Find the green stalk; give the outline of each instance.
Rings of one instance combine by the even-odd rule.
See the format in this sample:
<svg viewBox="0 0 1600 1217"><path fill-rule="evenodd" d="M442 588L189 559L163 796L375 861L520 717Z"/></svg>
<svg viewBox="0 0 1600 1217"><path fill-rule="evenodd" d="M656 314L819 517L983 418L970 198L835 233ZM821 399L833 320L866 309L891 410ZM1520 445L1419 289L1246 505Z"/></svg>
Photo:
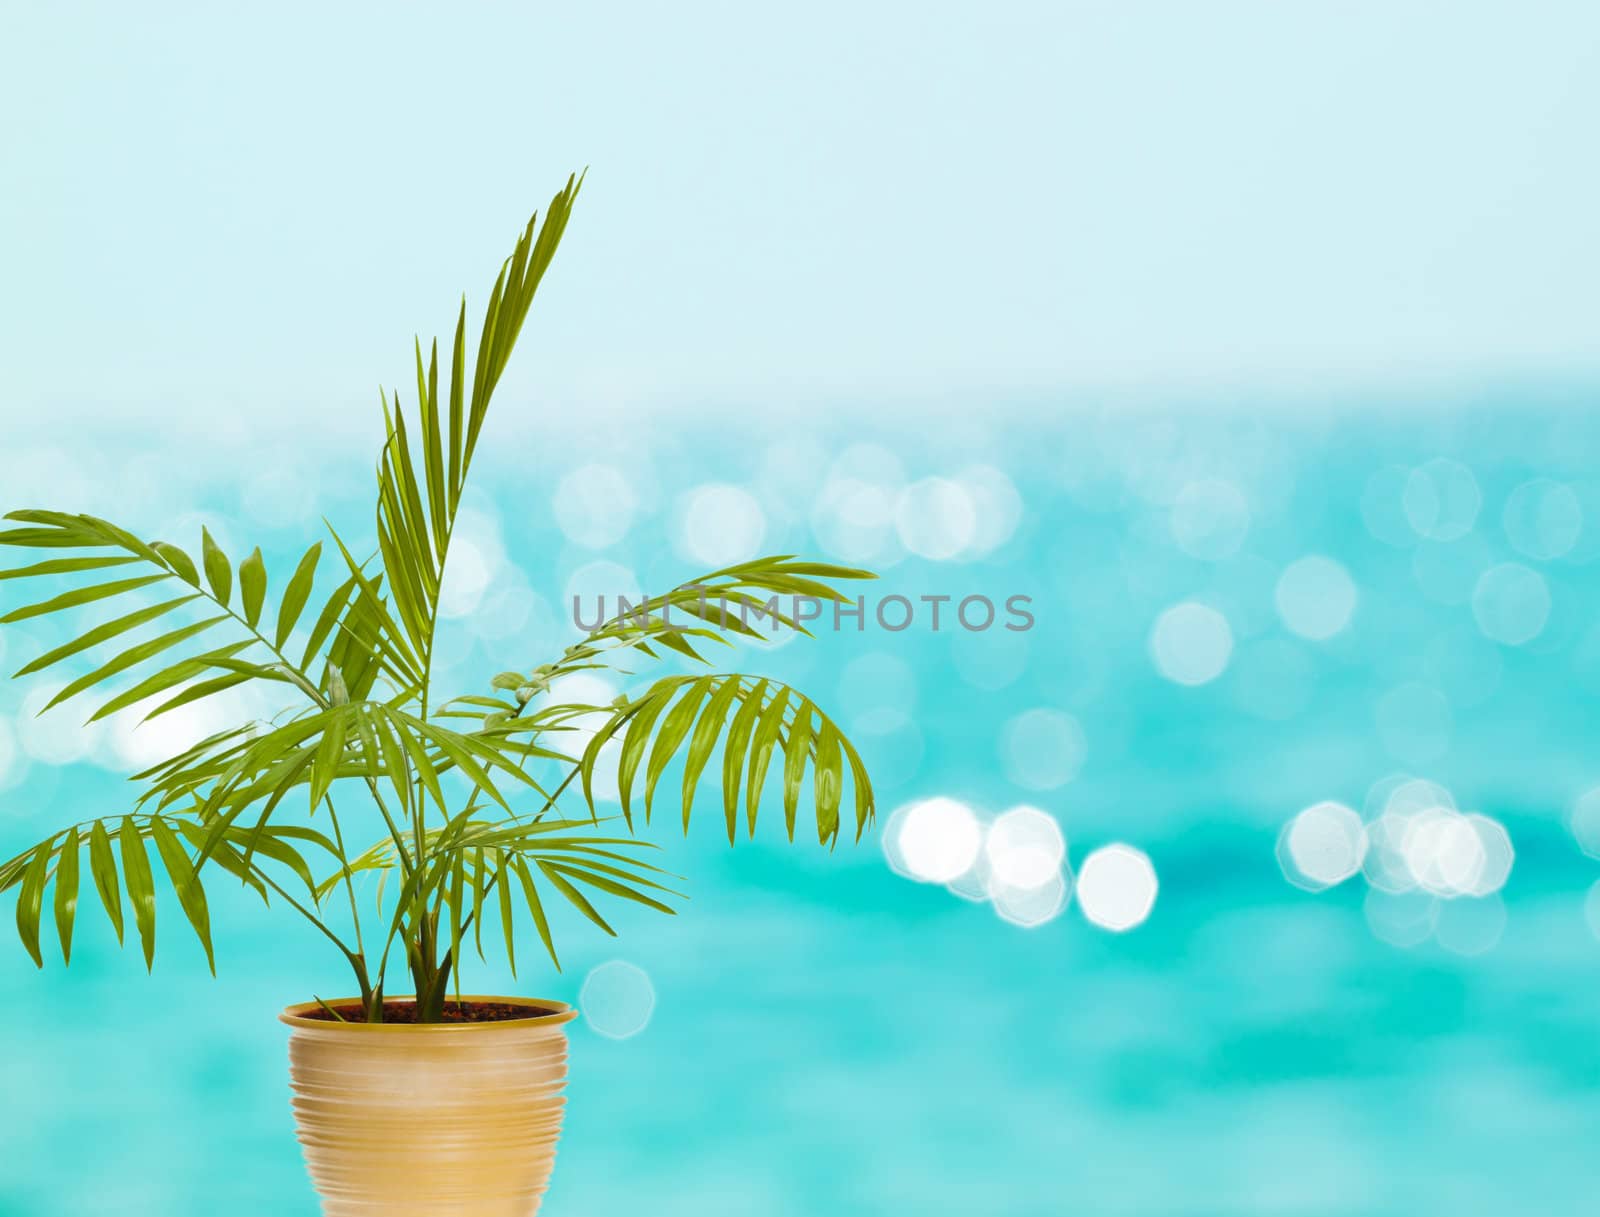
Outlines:
<svg viewBox="0 0 1600 1217"><path fill-rule="evenodd" d="M261 880L332 942L345 956L353 971L362 996L363 1007L369 1006L373 990L368 973L367 962L363 953L351 949L326 923L308 910L266 872L257 868L253 868Z"/></svg>

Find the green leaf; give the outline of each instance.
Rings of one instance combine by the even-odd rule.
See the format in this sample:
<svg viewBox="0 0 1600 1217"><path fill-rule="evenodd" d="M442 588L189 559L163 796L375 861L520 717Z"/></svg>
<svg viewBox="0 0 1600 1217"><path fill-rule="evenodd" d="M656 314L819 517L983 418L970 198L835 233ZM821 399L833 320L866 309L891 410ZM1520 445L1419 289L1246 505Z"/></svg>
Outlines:
<svg viewBox="0 0 1600 1217"><path fill-rule="evenodd" d="M239 566L239 579L243 610L247 623L253 628L258 627L267 589L267 574L261 552L258 546Z"/></svg>
<svg viewBox="0 0 1600 1217"><path fill-rule="evenodd" d="M211 938L208 908L205 896L194 867L177 836L163 820L158 817L151 820L151 834L181 907L203 946L211 973L215 976L215 961Z"/></svg>
<svg viewBox="0 0 1600 1217"><path fill-rule="evenodd" d="M0 570L0 581L11 579L74 573L129 564L141 560L134 556L99 556L95 557L72 558L48 560L25 567Z"/></svg>
<svg viewBox="0 0 1600 1217"><path fill-rule="evenodd" d="M209 858L226 871L257 892L262 898L264 903L270 904L268 889L251 867L245 866L241 853L231 845L225 842L215 847ZM205 828L199 824L180 819L177 823L179 832L197 852L204 847L207 834ZM308 887L315 891L309 869L304 877ZM258 852L268 852L258 847Z"/></svg>
<svg viewBox="0 0 1600 1217"><path fill-rule="evenodd" d="M139 933L147 970L152 968L155 945L155 895L152 872L142 839L131 817L124 817L119 833L123 873Z"/></svg>
<svg viewBox="0 0 1600 1217"><path fill-rule="evenodd" d="M102 821L97 820L92 824L89 841L91 873L103 906L115 932L118 942L122 943L124 925L120 887L109 835Z"/></svg>
<svg viewBox="0 0 1600 1217"><path fill-rule="evenodd" d="M298 825L270 825L248 834L252 851L291 869L315 898L317 887L310 866L302 854L289 842L302 841L316 845L337 859L338 851L333 842L314 830ZM228 834L230 841L246 839L240 830L236 829Z"/></svg>
<svg viewBox="0 0 1600 1217"><path fill-rule="evenodd" d="M747 747L758 716L763 707L768 682L762 678L744 699L729 729L724 746L723 769L723 792L726 829L730 845L734 844L736 837L738 796Z"/></svg>
<svg viewBox="0 0 1600 1217"><path fill-rule="evenodd" d="M279 608L275 641L275 645L281 649L289 637L307 601L314 582L316 569L320 558L321 543L317 542L310 547L300 561L287 586Z"/></svg>
<svg viewBox="0 0 1600 1217"><path fill-rule="evenodd" d="M345 611L351 597L357 588L357 580L352 576L337 588L326 603L313 628L301 662L302 668L309 668L313 659L318 655L323 644L333 630L339 618Z"/></svg>
<svg viewBox="0 0 1600 1217"><path fill-rule="evenodd" d="M639 711L639 706L632 706L621 712L613 715L603 727L592 736L579 763L579 768L583 794L592 816L596 813L593 792L593 774L602 750L622 727Z"/></svg>
<svg viewBox="0 0 1600 1217"><path fill-rule="evenodd" d="M485 870L487 863L484 849L472 850L473 865L472 876L473 898L472 909L474 920L474 945L480 961L485 960L482 944L482 927L485 919L483 905L486 887L486 879Z"/></svg>
<svg viewBox="0 0 1600 1217"><path fill-rule="evenodd" d="M441 750L451 763L480 790L509 811L509 806L483 765L498 769L518 781L539 790L538 782L490 746L486 740L464 735L397 711L392 711L395 722Z"/></svg>
<svg viewBox="0 0 1600 1217"><path fill-rule="evenodd" d="M390 720L380 712L369 720L363 717L361 721L364 728L363 736L364 742L369 734L373 737L382 759L382 769L399 798L404 812L409 815L412 809L413 789L410 779L410 768L404 746L396 736Z"/></svg>
<svg viewBox="0 0 1600 1217"><path fill-rule="evenodd" d="M541 872L556 890L575 908L589 920L612 937L617 937L616 932L581 892L547 862L541 860L537 864Z"/></svg>
<svg viewBox="0 0 1600 1217"><path fill-rule="evenodd" d="M397 394L383 397L386 439L380 456L377 541L397 621L395 666L410 668L413 683L419 684L428 668L441 579L460 495L494 389L507 362L538 285L555 252L580 184L575 177L552 202L541 227L533 216L496 279L487 304L472 377L470 403L466 393L465 305L460 309L452 351L448 395L440 392L438 342L432 343L425 361L420 340L414 343L417 402L417 442L414 446L406 413ZM353 694L358 684L345 672Z"/></svg>
<svg viewBox="0 0 1600 1217"><path fill-rule="evenodd" d="M793 842L798 800L809 754L812 710L811 704L801 697L798 701L786 746L783 803L786 830L789 840Z"/></svg>
<svg viewBox="0 0 1600 1217"><path fill-rule="evenodd" d="M254 825L243 839L245 847L243 863L250 866L257 848L266 837L267 822L280 804L303 781L303 776L313 764L315 753L311 748L290 749L283 752L274 752L270 764L250 783L241 782L227 790L223 803L228 809L224 815L212 820L207 842L197 855L197 866L207 860L218 842L231 835L238 840L235 822L245 809L263 795L267 797Z"/></svg>
<svg viewBox="0 0 1600 1217"><path fill-rule="evenodd" d="M552 862L541 865L611 895L637 903L669 915L675 915L675 909L624 884L619 883L591 870L561 863Z"/></svg>
<svg viewBox="0 0 1600 1217"><path fill-rule="evenodd" d="M198 598L194 595L186 595L157 605L137 610L113 621L94 628L78 638L52 650L31 662L16 673L17 678L43 670L64 659L75 655L158 618L173 610Z"/></svg>
<svg viewBox="0 0 1600 1217"><path fill-rule="evenodd" d="M746 808L748 831L753 835L761 796L773 748L777 741L782 724L783 714L790 696L790 689L780 688L779 692L766 707L757 723L752 739L746 787Z"/></svg>
<svg viewBox="0 0 1600 1217"><path fill-rule="evenodd" d="M465 882L465 855L458 853L451 859L449 869L449 879L450 887L447 902L449 907L450 957L460 963L460 941L462 932L461 913Z"/></svg>
<svg viewBox="0 0 1600 1217"><path fill-rule="evenodd" d="M557 838L533 841L529 847L548 853L553 851L568 856L568 863L628 880L641 886L679 896L683 894L670 887L644 876L648 873L681 880L680 876L673 875L662 868L644 862L629 851L659 849L656 845L632 837L612 838Z"/></svg>
<svg viewBox="0 0 1600 1217"><path fill-rule="evenodd" d="M61 594L51 599L14 610L0 618L0 624L8 624L83 605L142 588L171 577L165 574L140 577L82 588Z"/></svg>
<svg viewBox="0 0 1600 1217"><path fill-rule="evenodd" d="M380 582L366 576L338 535L330 526L330 532L359 591L342 622L345 639L358 637L362 627L369 623L380 633L387 634L391 652L383 659L407 686L422 684L422 667L403 632L388 612L379 590Z"/></svg>
<svg viewBox="0 0 1600 1217"><path fill-rule="evenodd" d="M449 397L449 464L447 473L451 496L450 508L453 512L457 506L463 475L462 465L464 430L465 335L466 315L466 301L463 295L452 347L452 358Z"/></svg>
<svg viewBox="0 0 1600 1217"><path fill-rule="evenodd" d="M328 712L314 757L311 774L310 806L314 808L320 804L337 775L339 763L344 754L349 722L347 708L341 708Z"/></svg>
<svg viewBox="0 0 1600 1217"><path fill-rule="evenodd" d="M0 544L28 548L81 548L98 547L104 543L99 538L72 531L51 527L47 528L25 528L0 531ZM17 520L23 513L10 513L4 518Z"/></svg>
<svg viewBox="0 0 1600 1217"><path fill-rule="evenodd" d="M448 544L448 525L451 506L445 487L445 460L443 450L442 422L439 409L437 343L435 339L431 348L426 377L424 379L420 342L416 348L418 381L419 417L423 425L424 464L429 506L429 516L436 553L444 554Z"/></svg>
<svg viewBox="0 0 1600 1217"><path fill-rule="evenodd" d="M252 679L252 675L245 673L233 673L195 684L169 699L145 716L142 722L146 722L181 707L225 691Z"/></svg>
<svg viewBox="0 0 1600 1217"><path fill-rule="evenodd" d="M444 796L437 777L437 771L421 742L415 738L396 714L385 710L384 719L400 741L416 770L424 789L441 812L447 812Z"/></svg>
<svg viewBox="0 0 1600 1217"><path fill-rule="evenodd" d="M701 663L707 662L684 637L691 631L673 628L665 630L653 635L654 639L662 645L691 659Z"/></svg>
<svg viewBox="0 0 1600 1217"><path fill-rule="evenodd" d="M874 580L879 577L873 572L868 570L823 563L785 561L782 568L787 574L824 579Z"/></svg>
<svg viewBox="0 0 1600 1217"><path fill-rule="evenodd" d="M688 831L694 794L702 773L719 736L729 708L741 692L742 680L736 676L723 679L701 715L691 738L684 768L682 794L683 831Z"/></svg>
<svg viewBox="0 0 1600 1217"><path fill-rule="evenodd" d="M374 778L382 775L384 766L376 734L370 717L360 704L351 709L351 724L354 734L360 745L359 755L366 776Z"/></svg>
<svg viewBox="0 0 1600 1217"><path fill-rule="evenodd" d="M199 575L192 560L185 551L174 545L160 541L152 543L151 547L165 564L184 581L194 586L199 587Z"/></svg>
<svg viewBox="0 0 1600 1217"><path fill-rule="evenodd" d="M37 966L42 968L43 963L39 939L39 930L44 891L53 850L53 838L42 843L36 848L24 874L16 908L16 923L22 943Z"/></svg>
<svg viewBox="0 0 1600 1217"><path fill-rule="evenodd" d="M674 691L683 681L671 679L657 683L646 694L629 724L619 758L618 781L620 800L625 818L631 830L631 794L633 782L655 722L667 707Z"/></svg>
<svg viewBox="0 0 1600 1217"><path fill-rule="evenodd" d="M546 914L526 861L520 858L515 858L512 864L517 873L523 888L524 898L535 923L536 928L553 964L557 971L561 972L561 966L555 949Z"/></svg>
<svg viewBox="0 0 1600 1217"><path fill-rule="evenodd" d="M133 780L142 781L166 778L199 763L214 768L246 749L251 738L251 727L240 726L216 733L200 741L175 757L171 757L133 775Z"/></svg>
<svg viewBox="0 0 1600 1217"><path fill-rule="evenodd" d="M155 546L144 542L131 533L103 519L86 514L70 517L62 517L63 521L84 530L97 537L99 544L118 546L131 553L137 554L152 563L160 563L164 560Z"/></svg>
<svg viewBox="0 0 1600 1217"><path fill-rule="evenodd" d="M232 591L232 569L228 558L218 546L207 529L202 528L202 555L207 580L215 595L216 600L226 608Z"/></svg>
<svg viewBox="0 0 1600 1217"><path fill-rule="evenodd" d="M428 518L415 475L403 414L397 395L393 414L384 408L390 435L381 459L378 528L379 545L399 616L414 649L426 665L443 555L435 556L430 538Z"/></svg>
<svg viewBox="0 0 1600 1217"><path fill-rule="evenodd" d="M647 764L645 797L647 823L650 816L653 794L660 777L687 735L702 701L713 685L709 677L695 680L675 706L664 716Z"/></svg>
<svg viewBox="0 0 1600 1217"><path fill-rule="evenodd" d="M54 893L54 915L64 963L70 963L71 946L79 889L79 856L80 840L78 828L74 827L68 831L66 840L59 851Z"/></svg>
<svg viewBox="0 0 1600 1217"><path fill-rule="evenodd" d="M513 908L509 874L506 858L502 851L494 850L494 861L498 890L499 911L508 963L514 980L516 976L515 940Z"/></svg>
<svg viewBox="0 0 1600 1217"><path fill-rule="evenodd" d="M841 734L840 742L852 772L852 782L855 794L856 836L858 843L866 826L874 817L874 796L868 773L857 751L849 739Z"/></svg>
<svg viewBox="0 0 1600 1217"><path fill-rule="evenodd" d="M436 716L481 717L481 711L485 709L496 712L516 713L517 708L515 704L506 700L472 695L466 695L453 698L434 711ZM462 712L458 715L448 708L458 706L477 707L477 713Z"/></svg>
<svg viewBox="0 0 1600 1217"><path fill-rule="evenodd" d="M832 722L819 712L813 777L817 827L819 843L824 844L837 839L839 828L839 811L842 800L843 768L842 751L839 733Z"/></svg>
<svg viewBox="0 0 1600 1217"><path fill-rule="evenodd" d="M252 645L250 639L214 650L159 671L105 703L90 716L89 722L96 721L208 671L214 666Z"/></svg>
<svg viewBox="0 0 1600 1217"><path fill-rule="evenodd" d="M211 618L179 628L135 646L120 654L97 669L69 683L45 706L47 710L108 679L228 619L225 615Z"/></svg>

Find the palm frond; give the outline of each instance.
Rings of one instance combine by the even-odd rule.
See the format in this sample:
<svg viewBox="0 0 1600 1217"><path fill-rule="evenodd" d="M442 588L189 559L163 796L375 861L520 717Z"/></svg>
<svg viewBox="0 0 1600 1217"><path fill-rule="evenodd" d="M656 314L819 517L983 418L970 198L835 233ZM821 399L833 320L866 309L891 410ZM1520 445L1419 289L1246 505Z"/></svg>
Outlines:
<svg viewBox="0 0 1600 1217"><path fill-rule="evenodd" d="M119 942L123 940L127 914L131 912L147 968L154 966L157 902L155 879L157 866L166 878L182 912L215 971L209 909L198 863L204 830L191 813L107 817L60 831L0 866L0 892L19 887L16 916L20 939L37 965L42 967L41 926L47 889L53 885L52 912L64 962L70 959L79 906L80 858L87 851L89 877ZM298 845L312 842L332 851L333 845L314 832L276 833L257 850L270 860L284 864L312 889L311 868ZM223 867L267 898L260 870L246 865L234 837L214 855Z"/></svg>
<svg viewBox="0 0 1600 1217"><path fill-rule="evenodd" d="M437 340L425 361L420 340L414 345L417 397L415 436L411 431L398 392L382 400L387 433L378 468L377 537L400 628L422 676L427 672L449 544L473 456L477 449L489 406L539 285L557 249L582 183L575 175L550 202L541 225L537 214L531 218L491 289L468 386L465 300L458 315L447 383L441 390Z"/></svg>
<svg viewBox="0 0 1600 1217"><path fill-rule="evenodd" d="M782 794L786 834L794 839L801 791L808 775L811 779L816 832L820 843L834 845L840 830L844 769L848 765L855 794L855 836L857 841L875 816L874 797L868 774L856 748L823 711L802 694L786 685L736 674L661 678L638 697L616 707L591 737L579 762L584 797L592 813L595 809L594 779L607 745L619 736L622 742L617 762L617 782L623 815L633 825L633 783L644 764L644 813L648 822L660 780L673 761L683 761L681 804L685 832L704 771L720 741L723 750L722 787L724 817L730 845L736 839L740 796L743 792L748 832L752 835L773 756L782 756Z"/></svg>
<svg viewBox="0 0 1600 1217"><path fill-rule="evenodd" d="M764 641L783 628L811 637L810 630L783 607L784 596L837 604L849 599L838 583L877 578L872 572L838 565L799 561L791 555L774 555L713 571L640 603L623 606L579 642L567 648L556 662L536 667L525 673L509 672L496 679L496 686L529 697L545 692L553 681L578 672L610 667L633 655L659 660L662 650L702 663L708 663L698 648L709 643L721 645Z"/></svg>
<svg viewBox="0 0 1600 1217"><path fill-rule="evenodd" d="M235 568L207 529L202 529L200 567L181 547L162 540L146 541L100 517L23 509L5 517L28 527L0 531L0 545L111 551L87 557L47 561L0 572L0 578L21 580L115 570L116 577L89 582L14 609L0 618L0 625L47 616L114 599L130 602L128 610L36 658L15 675L30 675L48 670L148 626L163 626L163 632L130 644L88 673L72 679L44 708L49 709L143 668L144 676L90 714L91 722L160 694L180 690L155 711L159 713L226 691L242 681L217 676L220 669L245 678L257 674L314 690L302 672L308 661L292 665L281 651L309 595L319 547L314 545L303 557L278 609L274 639L261 631L267 575L258 549ZM131 603L147 589L173 583L184 590L153 605ZM175 626L173 616L186 608L215 609L197 619ZM218 632L233 632L236 640L221 646L209 645ZM237 657L254 648L263 662L253 665ZM128 577L124 568L143 564L151 573ZM187 644L206 642L199 650Z"/></svg>

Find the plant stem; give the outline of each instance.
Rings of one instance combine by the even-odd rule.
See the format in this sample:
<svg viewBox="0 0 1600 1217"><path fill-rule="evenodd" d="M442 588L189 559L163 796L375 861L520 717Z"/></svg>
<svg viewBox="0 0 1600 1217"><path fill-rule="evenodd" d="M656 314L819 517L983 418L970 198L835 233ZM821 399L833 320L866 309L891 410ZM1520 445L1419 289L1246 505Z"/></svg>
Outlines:
<svg viewBox="0 0 1600 1217"><path fill-rule="evenodd" d="M360 917L353 885L353 879L339 822L330 795L326 795L325 801L339 854L340 861L351 910L358 954L364 955Z"/></svg>
<svg viewBox="0 0 1600 1217"><path fill-rule="evenodd" d="M369 1003L372 993L365 956L362 952L354 951L318 917L307 909L265 871L256 870L258 877L287 903L304 917L340 949L353 969L360 988L364 1007Z"/></svg>
<svg viewBox="0 0 1600 1217"><path fill-rule="evenodd" d="M365 779L374 800L396 846L398 858L401 865L403 874L409 877L420 863L420 856L415 864L406 851L402 835L382 797L375 779L368 774Z"/></svg>
<svg viewBox="0 0 1600 1217"><path fill-rule="evenodd" d="M555 801L581 772L581 763L576 765L563 781L547 799L546 803L533 817L537 819L554 806ZM501 874L497 871L484 886L484 895L487 896L493 889ZM462 924L461 929L463 936L471 926L476 914L475 910L467 915ZM449 968L452 964L451 955L447 952L443 967Z"/></svg>

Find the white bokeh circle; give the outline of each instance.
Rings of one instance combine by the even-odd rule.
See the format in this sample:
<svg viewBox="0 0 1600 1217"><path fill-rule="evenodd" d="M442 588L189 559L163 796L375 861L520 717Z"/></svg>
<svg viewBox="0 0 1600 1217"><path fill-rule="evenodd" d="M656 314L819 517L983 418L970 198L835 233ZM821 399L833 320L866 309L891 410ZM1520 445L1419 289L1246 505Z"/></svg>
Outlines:
<svg viewBox="0 0 1600 1217"><path fill-rule="evenodd" d="M552 513L561 532L576 544L591 549L601 549L616 544L625 537L631 526L638 507L637 497L628 479L619 469L606 464L588 463L567 473L560 480L551 501Z"/></svg>
<svg viewBox="0 0 1600 1217"><path fill-rule="evenodd" d="M984 855L991 883L1002 889L1025 891L1043 887L1059 877L1066 853L1065 839L1056 820L1040 808L1024 805L1005 811L990 825L983 844Z"/></svg>
<svg viewBox="0 0 1600 1217"><path fill-rule="evenodd" d="M1083 729L1076 718L1064 712L1046 708L1035 708L1015 716L1004 727L1001 738L1001 758L1007 777L1022 788L1038 791L1055 789L1068 783L1077 775L1087 757L1087 741Z"/></svg>
<svg viewBox="0 0 1600 1217"><path fill-rule="evenodd" d="M1233 650L1233 637L1227 618L1215 608L1189 600L1170 607L1157 618L1148 641L1149 652L1158 671L1172 682L1190 686L1202 685L1216 679L1226 669Z"/></svg>
<svg viewBox="0 0 1600 1217"><path fill-rule="evenodd" d="M971 497L963 483L940 477L928 477L913 483L901 491L895 507L895 527L901 542L909 552L934 560L947 560L957 557L970 548L978 534L978 515Z"/></svg>
<svg viewBox="0 0 1600 1217"><path fill-rule="evenodd" d="M1148 856L1134 847L1118 843L1097 849L1086 858L1078 872L1076 886L1077 901L1086 918L1094 925L1115 932L1124 932L1142 924L1151 912L1159 890L1157 874Z"/></svg>
<svg viewBox="0 0 1600 1217"><path fill-rule="evenodd" d="M970 870L979 857L984 837L983 826L971 808L955 799L939 796L912 803L899 817L893 855L909 876L928 883L950 883Z"/></svg>
<svg viewBox="0 0 1600 1217"><path fill-rule="evenodd" d="M1179 491L1169 511L1169 528L1174 541L1183 552L1201 560L1216 561L1232 556L1240 550L1249 531L1251 519L1249 504L1237 486L1222 479L1203 479L1186 485Z"/></svg>
<svg viewBox="0 0 1600 1217"><path fill-rule="evenodd" d="M1322 555L1308 555L1293 562L1283 570L1275 589L1275 603L1281 620L1291 632L1314 641L1327 640L1344 630L1349 624L1358 602L1357 587L1343 564Z"/></svg>
<svg viewBox="0 0 1600 1217"><path fill-rule="evenodd" d="M1569 554L1578 543L1584 527L1584 514L1581 500L1572 487L1548 478L1535 478L1518 486L1509 497L1502 514L1502 526L1513 547L1526 556L1541 561L1555 560Z"/></svg>
<svg viewBox="0 0 1600 1217"><path fill-rule="evenodd" d="M580 991L579 1004L586 1024L597 1033L611 1039L630 1038L647 1029L657 1003L654 987L648 974L636 965L622 960L613 960L598 966L589 972Z"/></svg>
<svg viewBox="0 0 1600 1217"><path fill-rule="evenodd" d="M1333 801L1324 801L1306 808L1296 815L1284 832L1282 850L1286 873L1293 881L1312 890L1322 890L1339 884L1360 872L1367 850L1367 834L1360 815L1350 807Z"/></svg>
<svg viewBox="0 0 1600 1217"><path fill-rule="evenodd" d="M680 550L688 557L709 567L718 568L749 560L758 555L766 535L766 519L761 505L748 490L731 484L714 483L699 486L687 495L677 539Z"/></svg>
<svg viewBox="0 0 1600 1217"><path fill-rule="evenodd" d="M1472 611L1482 633L1491 640L1506 645L1522 645L1531 641L1543 631L1551 612L1551 598L1548 584L1542 574L1518 563L1502 563L1487 570L1479 578L1472 594Z"/></svg>

